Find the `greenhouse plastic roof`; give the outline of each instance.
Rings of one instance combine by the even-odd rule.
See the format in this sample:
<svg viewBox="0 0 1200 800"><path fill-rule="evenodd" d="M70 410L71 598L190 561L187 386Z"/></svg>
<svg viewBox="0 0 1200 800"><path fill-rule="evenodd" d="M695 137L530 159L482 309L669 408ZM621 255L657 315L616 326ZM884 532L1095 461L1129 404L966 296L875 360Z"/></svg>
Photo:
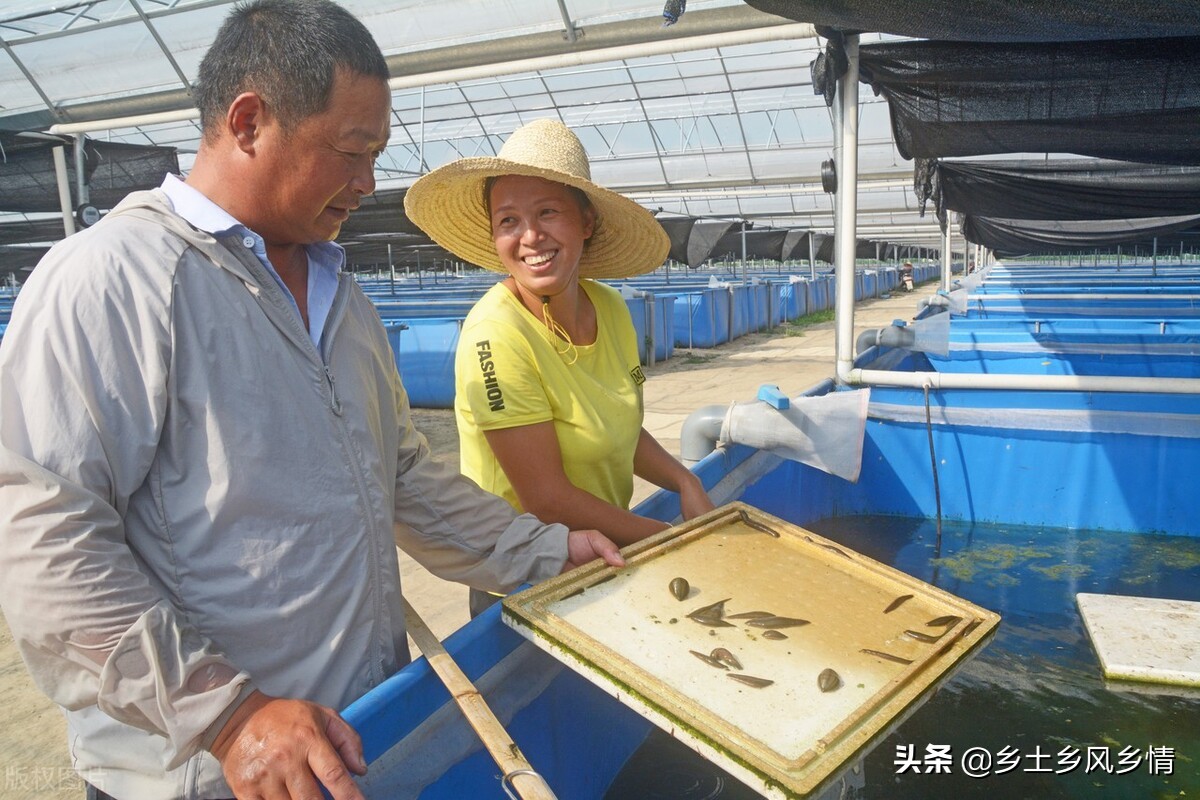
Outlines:
<svg viewBox="0 0 1200 800"><path fill-rule="evenodd" d="M629 195L660 215L751 220L761 227L832 229L833 202L820 186L820 163L834 154L830 111L810 87L809 66L822 45L809 27L761 13L736 0L693 0L678 24L664 27L661 0L445 0L435 3L412 0L346 0L342 3L365 22L386 54L394 78L392 138L377 167L380 191L401 191L422 173L458 157L493 153L515 128L538 117L557 117L576 130L587 147L596 181ZM18 0L0 9L0 130L48 130L50 126L190 109L188 91L203 55L232 0ZM860 124L859 237L911 238L933 247L938 240L936 219L921 219L912 185L912 165L895 152L885 99L864 96ZM188 170L200 137L195 119L125 123L87 133L92 139L178 147L180 168ZM864 42L880 42L883 36L865 35Z"/></svg>
<svg viewBox="0 0 1200 800"><path fill-rule="evenodd" d="M390 245L410 248L422 238L400 218L396 202L419 175L459 157L495 153L512 130L538 117L556 117L575 129L585 144L598 182L631 196L667 221L700 218L694 229L726 232L731 221L755 223L756 233L745 240L757 252L808 253L807 231L832 232L833 201L821 188L821 163L833 156L833 129L825 97L813 91L811 64L826 46L809 22L831 29L881 31L863 34L864 78L884 86L882 55L922 54L880 97L860 92L858 226L859 240L938 247L940 237L935 216L923 217L907 153L942 158L962 147L971 124L985 134L973 153L1068 151L1188 164L1195 157L1170 143L1162 154L1146 154L1145 120L1137 120L1132 148L1112 151L1103 144L1117 126L1102 123L1092 132L1100 147L1080 149L1078 136L1040 138L1038 113L1018 122L1026 136L1016 144L986 141L1006 132L985 113L918 153L903 125L900 150L893 135L893 118L906 110L895 105L935 52L951 43L903 42L898 35L983 41L972 63L989 60L1001 41L1061 43L1007 46L1014 53L1098 58L1096 69L1106 70L1130 38L1155 39L1104 96L1129 106L1153 95L1163 102L1149 110L1157 133L1171 133L1194 150L1196 109L1193 72L1195 47L1190 39L1164 51L1165 37L1200 36L1200 5L1190 0L1096 0L1070 7L1027 0L916 0L906 3L854 0L834 4L803 0L693 0L677 24L663 25L662 0L342 0L373 32L388 60L393 90L392 137L378 167L378 199L345 226L343 238L353 253L387 254ZM234 0L14 0L0 12L0 130L82 133L97 141L176 148L181 170L189 170L200 136L189 94L200 60ZM44 216L0 214L0 229L41 230ZM918 101L938 125L958 99ZM717 235L704 252L731 250ZM828 238L811 242L823 254L830 250ZM1166 95L1145 89L1157 85L1175 87ZM787 229L792 234L781 238L766 228Z"/></svg>

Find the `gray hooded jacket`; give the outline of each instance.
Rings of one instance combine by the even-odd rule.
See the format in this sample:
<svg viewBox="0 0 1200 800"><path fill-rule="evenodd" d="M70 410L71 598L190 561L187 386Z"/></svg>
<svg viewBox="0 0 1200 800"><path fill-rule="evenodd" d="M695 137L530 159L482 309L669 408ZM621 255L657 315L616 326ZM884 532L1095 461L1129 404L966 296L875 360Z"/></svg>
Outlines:
<svg viewBox="0 0 1200 800"><path fill-rule="evenodd" d="M395 543L439 576L496 591L557 574L566 560L566 528L543 525L430 459L426 440L415 431L384 328L369 301L350 277L342 275L319 354L278 285L236 235L216 239L185 224L160 191L133 194L100 223L53 248L22 289L0 351L0 603L34 680L67 714L74 763L87 778L118 798L197 798L230 796L217 763L205 750L234 704L252 689L341 708L408 662Z"/></svg>

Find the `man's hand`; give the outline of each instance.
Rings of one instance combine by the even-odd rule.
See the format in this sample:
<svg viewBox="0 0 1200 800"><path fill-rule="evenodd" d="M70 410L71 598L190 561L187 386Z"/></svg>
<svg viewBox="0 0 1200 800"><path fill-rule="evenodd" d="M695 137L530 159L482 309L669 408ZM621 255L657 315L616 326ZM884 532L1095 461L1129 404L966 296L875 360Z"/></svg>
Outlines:
<svg viewBox="0 0 1200 800"><path fill-rule="evenodd" d="M321 797L319 785L323 785L335 800L362 800L363 796L349 773L366 774L359 735L333 710L307 701L272 697L255 690L238 708L222 729L210 750L221 763L225 778L236 796L266 800L307 800Z"/></svg>
<svg viewBox="0 0 1200 800"><path fill-rule="evenodd" d="M564 572L598 558L602 558L606 564L615 567L625 567L625 562L615 544L598 531L594 530L569 531L568 538L568 558L563 570Z"/></svg>

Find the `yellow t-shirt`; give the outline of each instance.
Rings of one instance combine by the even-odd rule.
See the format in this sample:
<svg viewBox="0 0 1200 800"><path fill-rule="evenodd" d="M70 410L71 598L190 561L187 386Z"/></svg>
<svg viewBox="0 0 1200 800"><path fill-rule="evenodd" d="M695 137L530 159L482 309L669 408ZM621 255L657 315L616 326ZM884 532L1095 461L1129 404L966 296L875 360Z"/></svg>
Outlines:
<svg viewBox="0 0 1200 800"><path fill-rule="evenodd" d="M627 508L632 495L633 459L643 420L642 374L635 333L626 303L616 290L587 279L580 282L596 309L598 330L595 344L577 347L578 358L573 365L555 351L546 327L502 284L495 285L472 309L465 320L456 354L456 409L462 473L486 489L506 499L518 512L523 510L512 487L489 446L483 432L552 421L558 439L565 473L573 485L621 508Z"/></svg>

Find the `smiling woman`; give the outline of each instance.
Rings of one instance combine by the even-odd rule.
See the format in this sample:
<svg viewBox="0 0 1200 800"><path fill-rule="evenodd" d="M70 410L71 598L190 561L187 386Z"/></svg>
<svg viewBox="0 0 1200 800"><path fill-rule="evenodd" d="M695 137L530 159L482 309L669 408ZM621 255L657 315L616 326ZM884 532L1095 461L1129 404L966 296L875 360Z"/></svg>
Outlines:
<svg viewBox="0 0 1200 800"><path fill-rule="evenodd" d="M559 295L573 283L578 283L579 259L594 230L596 213L584 194L563 184L532 176L509 175L489 180L485 187L490 208L490 219L494 245L502 264L508 271L516 287L522 287L537 298Z"/></svg>
<svg viewBox="0 0 1200 800"><path fill-rule="evenodd" d="M679 494L687 519L713 508L701 484L643 428L642 374L634 328L621 295L593 278L623 278L650 271L664 261L670 242L651 214L631 200L592 183L586 154L578 138L561 123L542 119L515 131L496 157L464 159L442 167L419 180L406 194L406 211L437 243L468 260L506 275L472 310L464 323L456 361L456 414L459 428L462 472L483 487L544 520L598 529L620 544L630 544L665 528L665 524L628 511L635 475ZM483 594L472 595L473 611L484 607Z"/></svg>

